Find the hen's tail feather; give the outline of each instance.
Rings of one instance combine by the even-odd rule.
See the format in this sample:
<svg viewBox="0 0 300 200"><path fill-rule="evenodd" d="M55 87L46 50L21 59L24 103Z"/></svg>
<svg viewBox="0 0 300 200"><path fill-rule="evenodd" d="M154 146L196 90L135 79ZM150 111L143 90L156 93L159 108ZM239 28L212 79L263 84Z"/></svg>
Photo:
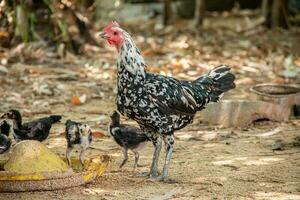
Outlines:
<svg viewBox="0 0 300 200"><path fill-rule="evenodd" d="M223 93L228 91L231 89L235 88L235 84L234 82L235 78L234 74L231 73L229 67L224 65L220 65L212 70L207 74L203 76L202 76L195 81L196 83L200 83L201 85L205 85L209 87L211 91L210 92L211 101L216 102L222 97Z"/></svg>
<svg viewBox="0 0 300 200"><path fill-rule="evenodd" d="M60 115L53 115L49 116L50 118L52 123L55 123L61 120L62 116Z"/></svg>

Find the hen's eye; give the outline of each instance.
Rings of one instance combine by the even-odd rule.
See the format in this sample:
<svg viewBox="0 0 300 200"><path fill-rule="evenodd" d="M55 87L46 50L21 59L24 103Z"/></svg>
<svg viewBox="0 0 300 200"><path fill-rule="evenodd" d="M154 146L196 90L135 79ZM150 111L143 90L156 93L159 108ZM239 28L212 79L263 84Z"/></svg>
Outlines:
<svg viewBox="0 0 300 200"><path fill-rule="evenodd" d="M117 32L113 32L113 35L117 35Z"/></svg>

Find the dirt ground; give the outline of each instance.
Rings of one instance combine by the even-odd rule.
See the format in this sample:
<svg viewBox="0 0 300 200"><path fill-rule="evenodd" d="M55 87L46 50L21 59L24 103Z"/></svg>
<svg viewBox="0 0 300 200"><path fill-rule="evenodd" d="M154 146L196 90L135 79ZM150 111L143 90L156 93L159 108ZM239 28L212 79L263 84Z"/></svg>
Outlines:
<svg viewBox="0 0 300 200"><path fill-rule="evenodd" d="M149 170L153 148L150 142L141 152L140 162L143 166L133 171L133 157L131 153L129 161L122 170L118 168L122 158L121 151L110 137L96 138L93 143L87 155L106 154L112 156L112 160L105 175L92 183L84 186L63 190L43 192L9 193L0 194L0 199L99 199L224 199L246 199L293 200L300 199L300 149L294 143L294 137L299 135L300 125L299 120L292 120L286 123L266 122L259 122L245 130L229 129L216 129L212 127L202 127L197 121L188 128L179 132L178 135L189 132L193 137L187 139L177 139L170 168L170 176L176 183L168 183L152 182L144 178L136 177L137 173ZM66 143L64 137L57 134L51 136L46 143L53 151L63 154ZM283 151L275 151L271 149L273 142L279 139L283 140L285 144ZM63 124L59 124L53 128L59 132L63 130ZM162 151L161 158L165 157ZM162 158L160 164L162 165Z"/></svg>
<svg viewBox="0 0 300 200"><path fill-rule="evenodd" d="M152 182L144 178L136 177L135 173L149 171L154 146L150 143L141 151L140 162L143 166L133 171L133 154L122 170L118 167L122 159L121 150L109 136L95 138L87 155L108 154L113 158L104 176L87 185L66 190L18 193L0 193L0 200L19 199L75 199L149 199L153 200L176 199L222 199L293 200L300 199L300 149L295 137L300 135L300 119L292 118L287 122L259 121L246 128L226 128L204 125L199 119L200 112L191 125L175 133L176 137L173 158L170 165L170 177L175 183ZM44 48L22 47L10 51L3 49L0 52L6 60L7 72L1 72L0 107L1 112L11 108L16 108L22 111L25 121L50 114L63 114L62 122L54 125L50 136L45 144L55 152L64 155L66 144L63 134L65 120L71 119L89 123L94 130L105 134L109 120L108 114L115 109L114 105L116 77L114 49L108 47L104 44L94 51L90 50L84 58L67 53L65 60L58 59ZM214 32L186 33L172 30L161 35L148 36L146 41L141 33L134 36L149 64L148 70L187 79L193 79L211 67L223 63L229 64L237 76L237 89L226 95L224 99L247 99L248 87L258 82L299 83L297 79L282 77L283 64L291 61L296 67L300 66L299 54L291 59L290 55L299 48L299 29L288 32L276 31L278 32L264 31L248 35L231 32ZM86 94L87 100L81 105L73 105L70 100ZM284 143L282 151L272 151L273 143L279 139ZM161 152L160 170L165 152ZM135 123L124 118L123 122ZM189 135L189 137L179 137L183 135Z"/></svg>

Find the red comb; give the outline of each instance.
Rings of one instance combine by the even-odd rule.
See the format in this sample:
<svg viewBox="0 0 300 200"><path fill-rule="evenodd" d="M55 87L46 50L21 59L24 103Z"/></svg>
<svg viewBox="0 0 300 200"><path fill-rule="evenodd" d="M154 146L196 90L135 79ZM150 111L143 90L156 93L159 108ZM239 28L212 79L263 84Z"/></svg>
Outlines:
<svg viewBox="0 0 300 200"><path fill-rule="evenodd" d="M115 21L111 21L108 26L108 27L112 27L115 26L119 27L119 24Z"/></svg>

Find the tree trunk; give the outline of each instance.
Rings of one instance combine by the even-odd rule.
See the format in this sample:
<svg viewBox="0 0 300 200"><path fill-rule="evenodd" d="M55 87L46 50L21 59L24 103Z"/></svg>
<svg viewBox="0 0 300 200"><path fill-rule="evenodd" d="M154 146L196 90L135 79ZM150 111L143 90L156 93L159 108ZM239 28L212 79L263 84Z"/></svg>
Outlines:
<svg viewBox="0 0 300 200"><path fill-rule="evenodd" d="M21 38L23 42L28 42L29 38L29 20L27 11L24 5L17 5L16 8L16 30L15 32L17 37L21 37Z"/></svg>
<svg viewBox="0 0 300 200"><path fill-rule="evenodd" d="M287 29L290 28L291 24L290 26L289 16L288 1L284 0L282 2L281 10L282 12L284 27L285 25Z"/></svg>
<svg viewBox="0 0 300 200"><path fill-rule="evenodd" d="M197 27L202 26L205 14L205 10L206 6L205 4L205 0L196 0L195 15L195 25L194 23L195 27Z"/></svg>
<svg viewBox="0 0 300 200"><path fill-rule="evenodd" d="M268 4L269 4L268 0L262 0L261 10L262 14L261 12L262 15L265 19L266 21L268 14Z"/></svg>
<svg viewBox="0 0 300 200"><path fill-rule="evenodd" d="M172 15L171 2L171 0L164 0L164 11L163 22L164 26L166 26L170 23L170 19Z"/></svg>
<svg viewBox="0 0 300 200"><path fill-rule="evenodd" d="M271 27L274 28L278 27L279 26L280 12L281 0L273 0L272 10L271 21Z"/></svg>
<svg viewBox="0 0 300 200"><path fill-rule="evenodd" d="M273 0L272 8L271 19L271 28L281 27L285 28L289 28L288 14L287 5L287 1L285 0Z"/></svg>

